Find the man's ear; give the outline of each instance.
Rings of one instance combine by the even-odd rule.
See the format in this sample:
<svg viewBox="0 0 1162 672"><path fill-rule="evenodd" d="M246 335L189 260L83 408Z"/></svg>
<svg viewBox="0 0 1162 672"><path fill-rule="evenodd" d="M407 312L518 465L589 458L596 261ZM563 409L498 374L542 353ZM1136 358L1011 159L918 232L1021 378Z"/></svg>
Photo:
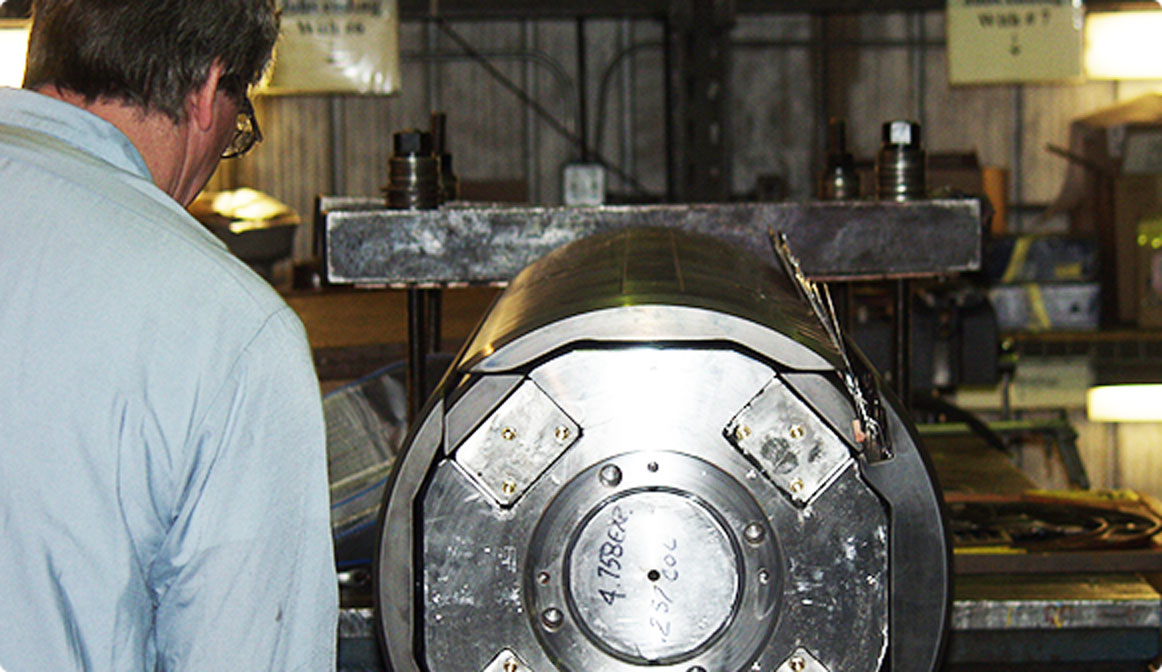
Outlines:
<svg viewBox="0 0 1162 672"><path fill-rule="evenodd" d="M203 131L208 131L214 122L214 103L224 66L216 59L211 65L205 82L191 93L187 101L187 111L189 120L194 126Z"/></svg>

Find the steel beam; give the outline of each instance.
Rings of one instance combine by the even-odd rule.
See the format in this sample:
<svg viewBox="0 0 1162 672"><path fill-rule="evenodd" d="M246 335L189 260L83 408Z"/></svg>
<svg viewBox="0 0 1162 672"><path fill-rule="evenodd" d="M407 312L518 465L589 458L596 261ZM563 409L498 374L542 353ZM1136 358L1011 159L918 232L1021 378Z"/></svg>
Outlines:
<svg viewBox="0 0 1162 672"><path fill-rule="evenodd" d="M672 0L639 0L635 2L621 2L614 0L581 0L546 2L535 0L441 0L434 6L435 14L449 20L472 19L540 19L584 17L650 18L663 19L672 8ZM798 13L932 11L945 9L945 0L735 0L736 11L741 14L784 13ZM399 0L399 11L403 20L422 19L433 16L433 3L428 0Z"/></svg>
<svg viewBox="0 0 1162 672"><path fill-rule="evenodd" d="M981 258L980 199L946 199L897 203L872 201L573 207L507 207L473 204L455 204L428 211L389 211L370 200L325 198L320 201L325 240L324 251L327 276L331 283L398 286L446 286L505 283L525 266L563 244L602 231L645 226L677 227L720 237L775 263L768 233L784 232L807 275L820 280L860 280L940 275L979 269Z"/></svg>

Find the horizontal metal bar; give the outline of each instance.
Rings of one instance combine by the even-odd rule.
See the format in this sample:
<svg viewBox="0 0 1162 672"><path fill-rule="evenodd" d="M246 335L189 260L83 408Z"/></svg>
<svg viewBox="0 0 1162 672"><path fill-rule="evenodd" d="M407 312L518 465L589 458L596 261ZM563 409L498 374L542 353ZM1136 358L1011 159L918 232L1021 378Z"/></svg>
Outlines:
<svg viewBox="0 0 1162 672"><path fill-rule="evenodd" d="M1157 628L1162 624L1162 595L1141 576L1126 574L1089 574L1032 576L994 575L969 577L959 576L956 582L951 622L955 630L1006 630L1150 627Z"/></svg>
<svg viewBox="0 0 1162 672"><path fill-rule="evenodd" d="M1102 573L1162 573L1162 551L1155 549L1136 549L1130 550L1066 551L1029 553L999 554L983 553L979 554L959 553L954 556L954 569L957 576L989 574L1041 574Z"/></svg>
<svg viewBox="0 0 1162 672"><path fill-rule="evenodd" d="M903 202L869 201L572 207L516 207L455 203L437 210L409 211L379 209L381 202L330 196L319 201L325 228L325 258L328 278L332 283L401 286L427 285L504 284L529 263L565 244L602 231L644 226L673 227L718 236L775 263L768 232L785 233L806 274L820 280L847 280L940 275L979 269L981 257L980 199L949 199Z"/></svg>
<svg viewBox="0 0 1162 672"><path fill-rule="evenodd" d="M540 0L441 0L434 6L437 16L452 19L524 19L582 17L607 17L664 18L674 9L674 0L637 0L633 2L619 2L612 0L583 0L544 2ZM945 0L735 0L734 9L738 14L855 12L861 13L936 10L945 10ZM423 19L432 16L433 4L428 0L400 0L399 5L400 17L405 20Z"/></svg>

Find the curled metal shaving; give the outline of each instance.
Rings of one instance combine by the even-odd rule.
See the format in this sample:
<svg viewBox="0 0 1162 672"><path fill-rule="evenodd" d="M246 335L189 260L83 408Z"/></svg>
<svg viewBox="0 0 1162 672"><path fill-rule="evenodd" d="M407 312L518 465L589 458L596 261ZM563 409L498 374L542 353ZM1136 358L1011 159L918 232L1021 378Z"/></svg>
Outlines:
<svg viewBox="0 0 1162 672"><path fill-rule="evenodd" d="M803 273L797 258L791 251L785 233L769 230L768 235L776 257L785 272L798 289L803 299L809 304L824 330L841 357L843 368L838 373L854 404L856 415L853 425L854 440L868 459L877 461L889 458L891 453L884 430L882 406L870 375L859 376L848 353L828 287L812 281Z"/></svg>

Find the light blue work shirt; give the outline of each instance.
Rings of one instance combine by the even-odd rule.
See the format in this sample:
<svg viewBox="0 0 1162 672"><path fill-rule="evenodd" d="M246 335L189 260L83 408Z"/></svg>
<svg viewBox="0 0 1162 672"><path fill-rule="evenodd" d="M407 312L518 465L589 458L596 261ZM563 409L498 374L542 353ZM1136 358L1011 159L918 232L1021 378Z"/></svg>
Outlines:
<svg viewBox="0 0 1162 672"><path fill-rule="evenodd" d="M0 88L0 667L9 672L179 670L213 671L328 670L335 668L337 589L330 532L324 430L318 387L301 323L276 293L152 182L146 164L129 140L114 126L75 106L29 91Z"/></svg>

